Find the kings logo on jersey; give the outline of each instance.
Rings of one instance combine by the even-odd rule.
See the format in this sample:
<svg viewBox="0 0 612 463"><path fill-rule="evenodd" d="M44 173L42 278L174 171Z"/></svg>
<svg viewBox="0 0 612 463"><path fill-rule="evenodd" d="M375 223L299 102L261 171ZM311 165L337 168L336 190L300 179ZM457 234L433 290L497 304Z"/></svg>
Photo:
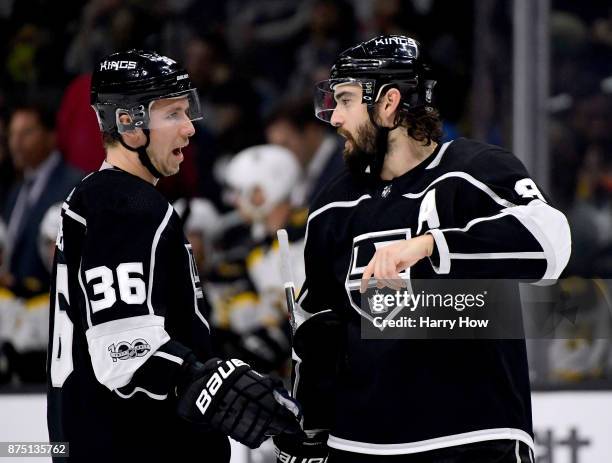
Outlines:
<svg viewBox="0 0 612 463"><path fill-rule="evenodd" d="M402 228L368 233L354 237L353 242L350 264L345 283L345 287L351 306L362 316L374 324L374 317L384 316L385 320L393 319L405 306L400 305L393 307L386 307L381 310L371 303L372 297L380 292L376 288L376 279L370 278L367 291L363 294L360 292L361 280L365 269L377 250L381 248L403 240L411 239L411 228ZM406 285L410 291L410 268L399 273L400 278L405 281Z"/></svg>

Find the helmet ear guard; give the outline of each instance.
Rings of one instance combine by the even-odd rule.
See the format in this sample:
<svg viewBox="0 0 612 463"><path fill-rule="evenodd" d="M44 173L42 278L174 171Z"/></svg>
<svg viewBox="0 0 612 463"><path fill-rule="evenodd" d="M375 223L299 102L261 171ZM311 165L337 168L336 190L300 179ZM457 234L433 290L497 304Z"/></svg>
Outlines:
<svg viewBox="0 0 612 463"><path fill-rule="evenodd" d="M140 128L146 128L148 124L148 112L142 104L129 109L120 107L114 104L98 104L96 105L91 105L96 114L101 131L112 133L116 131L121 134ZM121 122L120 117L126 115L131 119L129 123Z"/></svg>
<svg viewBox="0 0 612 463"><path fill-rule="evenodd" d="M130 109L125 109L117 108L115 111L116 121L116 125L118 133L121 134L141 128L146 128L148 125L148 110L145 109L144 105L140 105ZM123 123L120 118L124 115L128 115L130 122L128 123Z"/></svg>

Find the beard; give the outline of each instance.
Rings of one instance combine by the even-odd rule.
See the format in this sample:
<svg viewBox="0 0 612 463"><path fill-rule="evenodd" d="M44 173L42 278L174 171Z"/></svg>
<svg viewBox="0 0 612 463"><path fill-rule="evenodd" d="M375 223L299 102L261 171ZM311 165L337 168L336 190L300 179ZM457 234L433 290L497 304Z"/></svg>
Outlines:
<svg viewBox="0 0 612 463"><path fill-rule="evenodd" d="M388 129L383 128L376 126L369 120L357 128L355 137L340 127L337 132L341 135L346 138L350 145L344 149L343 154L344 160L349 172L359 178L376 178L379 176L387 149Z"/></svg>

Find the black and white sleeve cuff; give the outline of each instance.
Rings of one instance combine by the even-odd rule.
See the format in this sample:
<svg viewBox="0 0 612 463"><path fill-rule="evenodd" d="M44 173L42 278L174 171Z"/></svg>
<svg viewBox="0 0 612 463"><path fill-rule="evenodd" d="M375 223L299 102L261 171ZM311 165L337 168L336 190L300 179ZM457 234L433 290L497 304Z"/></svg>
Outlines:
<svg viewBox="0 0 612 463"><path fill-rule="evenodd" d="M435 244L433 252L429 259L435 272L438 274L449 274L451 263L449 249L443 232L438 229L430 229L425 233L430 235L434 238Z"/></svg>

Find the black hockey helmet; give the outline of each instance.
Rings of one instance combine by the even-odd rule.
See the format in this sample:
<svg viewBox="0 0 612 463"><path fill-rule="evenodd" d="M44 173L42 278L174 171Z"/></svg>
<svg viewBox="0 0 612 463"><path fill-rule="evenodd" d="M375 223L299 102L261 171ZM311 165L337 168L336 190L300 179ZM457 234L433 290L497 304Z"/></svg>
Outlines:
<svg viewBox="0 0 612 463"><path fill-rule="evenodd" d="M108 55L99 62L93 73L91 89L91 104L97 115L101 130L113 133L121 133L138 128L145 129L152 128L150 114L151 105L157 100L170 98L189 97L189 111L188 116L192 121L202 118L197 90L193 88L188 73L173 60L152 51L130 50ZM131 120L131 124L121 124L118 117L123 114L128 114Z"/></svg>
<svg viewBox="0 0 612 463"><path fill-rule="evenodd" d="M97 116L101 131L108 132L127 149L138 153L140 161L154 177L161 178L161 174L153 165L147 153L147 148L150 142L149 130L177 122L173 118L151 118L152 105L159 99L187 98L189 105L187 116L191 121L202 118L197 90L193 88L188 73L173 60L152 51L131 50L108 55L98 63L93 73L91 88L91 104ZM146 137L146 145L135 148L126 144L120 134L137 129L142 129ZM129 123L121 123L120 115L129 115Z"/></svg>
<svg viewBox="0 0 612 463"><path fill-rule="evenodd" d="M331 69L330 79L317 83L315 89L315 115L322 120L329 123L336 104L333 93L336 86L341 84L352 83L360 84L362 88L362 102L371 107L377 101L385 87L392 86L399 89L402 96L400 109L409 110L432 105L433 89L436 83L433 77L431 67L424 56L421 46L417 41L409 37L400 35L389 35L376 37L361 43L342 52Z"/></svg>

